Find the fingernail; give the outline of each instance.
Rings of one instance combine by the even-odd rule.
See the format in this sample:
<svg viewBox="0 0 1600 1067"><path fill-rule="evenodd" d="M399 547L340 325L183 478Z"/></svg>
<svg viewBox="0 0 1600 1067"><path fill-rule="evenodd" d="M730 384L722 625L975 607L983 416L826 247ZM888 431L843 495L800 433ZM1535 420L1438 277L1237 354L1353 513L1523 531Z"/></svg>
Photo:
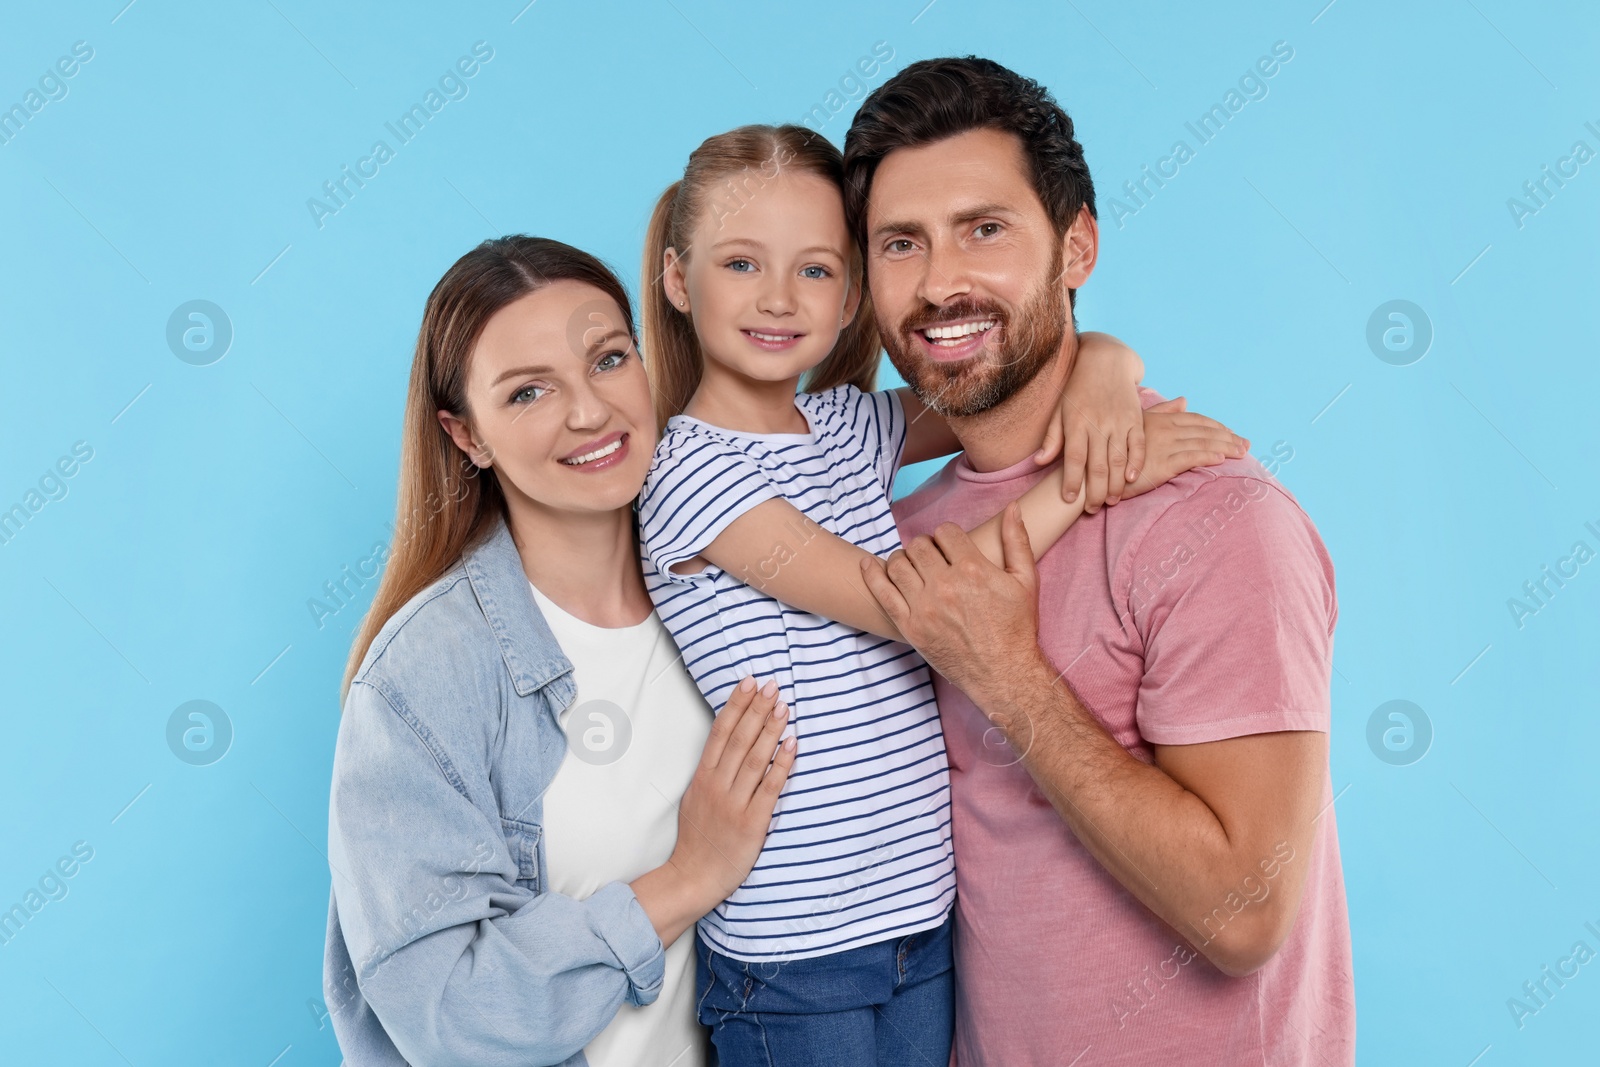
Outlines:
<svg viewBox="0 0 1600 1067"><path fill-rule="evenodd" d="M782 746L786 752L794 752L796 745L796 738L792 736L783 741Z"/></svg>
<svg viewBox="0 0 1600 1067"><path fill-rule="evenodd" d="M780 699L775 706L772 713L773 719L786 718L788 713L788 706Z"/></svg>
<svg viewBox="0 0 1600 1067"><path fill-rule="evenodd" d="M1076 499L1076 491L1068 491L1065 496L1065 500L1070 503Z"/></svg>
<svg viewBox="0 0 1600 1067"><path fill-rule="evenodd" d="M769 697L775 695L778 690L778 684L775 679L769 679L761 688L762 694Z"/></svg>
<svg viewBox="0 0 1600 1067"><path fill-rule="evenodd" d="M751 691L755 688L755 681L752 676L746 675L739 684L739 689L743 692L747 693Z"/></svg>

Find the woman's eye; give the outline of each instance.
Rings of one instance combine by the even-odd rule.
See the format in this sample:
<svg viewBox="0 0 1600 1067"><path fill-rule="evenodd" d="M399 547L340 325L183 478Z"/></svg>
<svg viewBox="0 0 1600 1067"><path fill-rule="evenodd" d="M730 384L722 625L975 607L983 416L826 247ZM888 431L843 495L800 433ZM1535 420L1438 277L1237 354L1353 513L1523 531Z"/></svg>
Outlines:
<svg viewBox="0 0 1600 1067"><path fill-rule="evenodd" d="M512 394L511 399L512 404L522 404L529 403L538 399L537 394L541 395L547 388L543 386L530 384L523 387Z"/></svg>
<svg viewBox="0 0 1600 1067"><path fill-rule="evenodd" d="M629 352L619 350L606 353L596 361L595 367L596 371L613 370L624 364L628 358Z"/></svg>
<svg viewBox="0 0 1600 1067"><path fill-rule="evenodd" d="M825 267L818 265L813 265L802 269L801 273L803 277L814 279L823 279L832 276L832 272Z"/></svg>

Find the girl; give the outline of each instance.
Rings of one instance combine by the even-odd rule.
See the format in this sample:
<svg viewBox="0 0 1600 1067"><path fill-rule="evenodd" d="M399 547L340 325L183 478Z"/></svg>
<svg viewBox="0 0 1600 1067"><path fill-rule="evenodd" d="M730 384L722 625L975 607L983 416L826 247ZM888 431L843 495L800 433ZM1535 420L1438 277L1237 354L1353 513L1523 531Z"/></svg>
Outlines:
<svg viewBox="0 0 1600 1067"><path fill-rule="evenodd" d="M948 919L954 891L945 751L928 672L866 590L859 561L900 547L888 500L897 465L952 453L958 445L947 424L906 390L871 392L879 347L856 248L845 227L839 150L806 128L750 126L711 138L692 154L683 179L663 192L651 218L644 259L645 338L659 421L664 429L639 505L646 585L698 686L715 706L747 668L777 679L801 747L764 848L748 880L698 925L699 1009L725 1064L945 1064L951 1047L952 984ZM1137 413L1138 360L1112 339L1088 334L1061 408L1094 424L1126 409ZM1036 555L1042 554L1086 507L1081 498L1068 503L1059 469L1019 501ZM1175 475L1176 445L1159 412L1143 416L1151 441L1146 489ZM1243 451L1239 439L1207 419L1212 463ZM997 564L1001 558L997 518L972 531L975 542Z"/></svg>

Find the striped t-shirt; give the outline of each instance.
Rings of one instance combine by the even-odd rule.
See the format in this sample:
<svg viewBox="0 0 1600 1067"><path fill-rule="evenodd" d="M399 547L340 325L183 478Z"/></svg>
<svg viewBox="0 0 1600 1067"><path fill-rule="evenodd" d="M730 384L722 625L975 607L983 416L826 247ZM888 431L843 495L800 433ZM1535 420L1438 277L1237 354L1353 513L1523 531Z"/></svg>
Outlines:
<svg viewBox="0 0 1600 1067"><path fill-rule="evenodd" d="M890 486L907 435L904 410L893 392L864 393L848 385L795 398L812 431L804 434L755 434L726 430L681 414L669 420L642 491L639 515L645 580L660 616L675 639L690 674L713 707L720 710L742 676L778 680L798 742L797 757L763 850L745 884L699 923L701 935L717 952L746 961L816 957L928 929L943 923L955 894L946 753L928 667L910 647L786 605L755 587L816 534L811 522L882 558L901 545L889 505ZM810 520L784 532L768 556L737 576L710 564L696 574L671 574L671 566L697 555L736 518L767 499L782 496Z"/></svg>

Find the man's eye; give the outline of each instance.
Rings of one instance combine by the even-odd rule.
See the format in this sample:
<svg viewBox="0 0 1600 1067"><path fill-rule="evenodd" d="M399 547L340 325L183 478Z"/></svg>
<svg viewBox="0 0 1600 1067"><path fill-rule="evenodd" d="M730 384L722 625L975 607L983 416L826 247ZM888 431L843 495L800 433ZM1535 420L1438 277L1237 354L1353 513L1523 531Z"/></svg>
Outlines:
<svg viewBox="0 0 1600 1067"><path fill-rule="evenodd" d="M914 242L908 239L894 239L889 242L888 249L890 252L901 253L910 251Z"/></svg>
<svg viewBox="0 0 1600 1067"><path fill-rule="evenodd" d="M989 222L978 225L975 232L978 236L992 236L999 232L1000 227L999 223Z"/></svg>
<svg viewBox="0 0 1600 1067"><path fill-rule="evenodd" d="M546 391L546 387L531 384L518 389L512 396L510 401L514 404L524 404L537 400L539 395Z"/></svg>

